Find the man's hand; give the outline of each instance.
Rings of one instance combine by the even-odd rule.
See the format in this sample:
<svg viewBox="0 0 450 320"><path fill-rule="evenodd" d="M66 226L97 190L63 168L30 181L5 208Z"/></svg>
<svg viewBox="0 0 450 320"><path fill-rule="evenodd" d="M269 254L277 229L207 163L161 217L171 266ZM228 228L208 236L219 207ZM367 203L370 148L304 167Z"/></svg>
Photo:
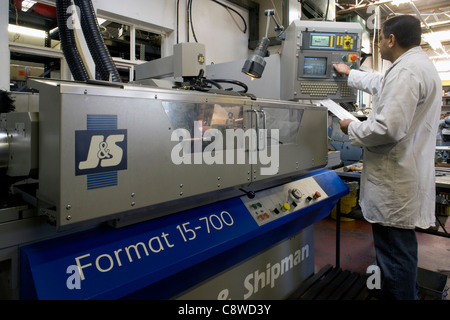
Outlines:
<svg viewBox="0 0 450 320"><path fill-rule="evenodd" d="M348 65L341 63L339 64L333 64L333 66L338 73L340 74L347 75L347 77L352 69L348 66Z"/></svg>
<svg viewBox="0 0 450 320"><path fill-rule="evenodd" d="M339 124L342 131L346 134L348 134L348 130L349 124L353 121L355 120L347 119L342 119L344 120L339 120Z"/></svg>

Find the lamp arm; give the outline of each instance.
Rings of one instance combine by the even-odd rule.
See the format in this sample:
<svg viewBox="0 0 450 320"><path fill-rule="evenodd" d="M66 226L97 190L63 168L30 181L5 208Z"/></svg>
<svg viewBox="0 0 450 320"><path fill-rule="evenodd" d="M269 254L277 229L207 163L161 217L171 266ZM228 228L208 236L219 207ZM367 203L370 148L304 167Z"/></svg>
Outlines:
<svg viewBox="0 0 450 320"><path fill-rule="evenodd" d="M265 9L265 14L267 17L266 30L265 37L268 38L268 31L270 22L270 18L271 16L276 26L274 30L277 32L276 38L280 40L285 40L286 36L285 37L284 26L280 25L275 17L274 12L275 12L274 9L267 9L266 11Z"/></svg>

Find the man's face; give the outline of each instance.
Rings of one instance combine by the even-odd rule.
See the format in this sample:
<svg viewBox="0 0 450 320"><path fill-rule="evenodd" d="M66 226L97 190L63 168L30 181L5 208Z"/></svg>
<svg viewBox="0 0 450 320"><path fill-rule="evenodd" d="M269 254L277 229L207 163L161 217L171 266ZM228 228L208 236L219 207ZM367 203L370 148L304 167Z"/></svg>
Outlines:
<svg viewBox="0 0 450 320"><path fill-rule="evenodd" d="M392 39L384 37L383 28L380 33L379 40L379 49L382 59L388 60L391 61L392 56L390 43Z"/></svg>

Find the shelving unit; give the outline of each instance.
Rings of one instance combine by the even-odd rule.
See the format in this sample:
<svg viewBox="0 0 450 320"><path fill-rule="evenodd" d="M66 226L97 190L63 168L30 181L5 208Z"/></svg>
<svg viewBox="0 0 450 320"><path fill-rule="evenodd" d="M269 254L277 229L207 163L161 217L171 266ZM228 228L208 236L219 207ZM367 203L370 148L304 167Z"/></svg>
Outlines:
<svg viewBox="0 0 450 320"><path fill-rule="evenodd" d="M70 72L64 61L64 57L60 49L56 13L54 6L37 3L30 7L27 12L23 11L19 1L17 6L10 4L9 9L9 25L25 27L45 32L45 38L36 40L32 37L11 33L9 42L11 70L11 81L12 85L10 91L24 90L27 76L32 75L60 79L70 79ZM107 19L101 19L100 28L106 44L120 73L123 82L133 81L134 77L134 67L140 63L161 57L161 40L164 35L147 30L145 26L136 26L132 22L122 21L115 21Z"/></svg>
<svg viewBox="0 0 450 320"><path fill-rule="evenodd" d="M443 80L442 83L442 88L443 92L442 103L443 107L447 107L450 108L450 80Z"/></svg>
<svg viewBox="0 0 450 320"><path fill-rule="evenodd" d="M443 80L442 83L442 107L441 114L445 114L443 115L449 114L450 116L450 80Z"/></svg>

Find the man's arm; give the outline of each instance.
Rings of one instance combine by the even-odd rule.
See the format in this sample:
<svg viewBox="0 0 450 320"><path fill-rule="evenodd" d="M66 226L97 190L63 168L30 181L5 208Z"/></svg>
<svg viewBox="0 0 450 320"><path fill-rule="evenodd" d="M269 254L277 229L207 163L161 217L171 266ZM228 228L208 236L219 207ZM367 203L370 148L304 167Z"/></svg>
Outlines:
<svg viewBox="0 0 450 320"><path fill-rule="evenodd" d="M349 119L342 119L344 120L339 120L339 123L340 127L344 134L348 134L348 128L351 122L355 120Z"/></svg>
<svg viewBox="0 0 450 320"><path fill-rule="evenodd" d="M375 95L379 93L383 79L383 76L379 74L364 72L350 68L348 65L342 63L340 64L333 64L333 66L338 73L344 75L348 75L348 85L354 88L361 90L370 94Z"/></svg>
<svg viewBox="0 0 450 320"><path fill-rule="evenodd" d="M390 72L379 98L379 102L374 111L372 111L367 120L359 123L354 122L347 126L349 138L352 145L370 147L379 146L399 142L408 132L418 104L420 87L420 80L411 73L411 71L405 69L401 69Z"/></svg>
<svg viewBox="0 0 450 320"><path fill-rule="evenodd" d="M348 65L344 64L340 63L342 64L333 64L333 66L338 73L344 75L348 76L351 70L352 70ZM348 119L342 119L344 120L339 120L340 127L342 131L346 134L348 134L348 128L349 124L354 120Z"/></svg>
<svg viewBox="0 0 450 320"><path fill-rule="evenodd" d="M333 66L338 73L343 75L347 75L347 77L352 69L347 65L342 63L339 64L333 64Z"/></svg>

